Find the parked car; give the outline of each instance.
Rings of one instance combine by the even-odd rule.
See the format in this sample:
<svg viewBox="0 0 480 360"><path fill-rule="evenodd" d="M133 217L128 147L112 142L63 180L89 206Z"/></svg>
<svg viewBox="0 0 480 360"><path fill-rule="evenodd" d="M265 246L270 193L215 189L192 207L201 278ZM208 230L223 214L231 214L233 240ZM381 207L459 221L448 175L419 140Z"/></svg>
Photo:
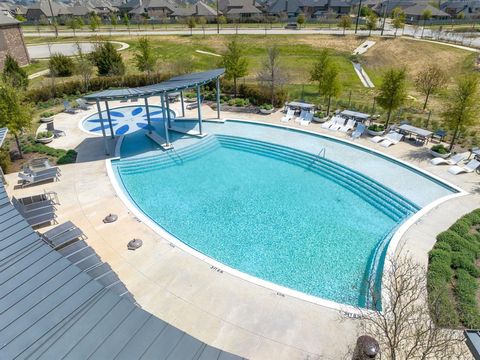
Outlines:
<svg viewBox="0 0 480 360"><path fill-rule="evenodd" d="M285 27L285 29L296 29L294 30L298 29L298 24L296 23L288 23Z"/></svg>

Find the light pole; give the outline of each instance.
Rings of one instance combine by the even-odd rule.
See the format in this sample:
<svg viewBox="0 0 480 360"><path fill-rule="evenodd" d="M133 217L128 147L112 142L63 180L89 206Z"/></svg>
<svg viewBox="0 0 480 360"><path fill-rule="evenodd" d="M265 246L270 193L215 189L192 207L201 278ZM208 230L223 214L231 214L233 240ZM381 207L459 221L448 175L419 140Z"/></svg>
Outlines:
<svg viewBox="0 0 480 360"><path fill-rule="evenodd" d="M220 27L219 26L219 0L216 0L216 14L217 30L217 34L219 34Z"/></svg>
<svg viewBox="0 0 480 360"><path fill-rule="evenodd" d="M359 18L361 13L362 1L363 0L360 0L359 5L358 11L357 14L355 29L355 34L357 34L357 31L359 23Z"/></svg>
<svg viewBox="0 0 480 360"><path fill-rule="evenodd" d="M383 18L383 22L381 32L381 36L383 36L384 32L385 25L386 21L387 9L389 5L389 0L387 0L387 1L384 11Z"/></svg>
<svg viewBox="0 0 480 360"><path fill-rule="evenodd" d="M52 22L53 26L54 24L55 36L58 37L58 30L55 18L52 7L51 0L48 0L49 7L51 14Z"/></svg>

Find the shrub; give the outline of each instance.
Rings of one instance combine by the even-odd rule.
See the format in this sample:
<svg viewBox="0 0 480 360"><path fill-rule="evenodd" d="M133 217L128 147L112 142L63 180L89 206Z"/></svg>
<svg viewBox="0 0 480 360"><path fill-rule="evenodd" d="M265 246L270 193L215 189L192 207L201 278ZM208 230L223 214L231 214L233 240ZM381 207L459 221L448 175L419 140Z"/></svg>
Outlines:
<svg viewBox="0 0 480 360"><path fill-rule="evenodd" d="M451 256L449 252L444 250L434 248L429 254L429 275L431 275L431 280L437 282L441 280L445 282L449 281L452 277L451 264Z"/></svg>
<svg viewBox="0 0 480 360"><path fill-rule="evenodd" d="M477 258L479 251L479 246L466 240L462 237L456 233L450 230L448 230L443 232L437 236L437 241L444 242L448 243L451 247L453 251L458 251L460 252L465 251L470 253L473 257Z"/></svg>
<svg viewBox="0 0 480 360"><path fill-rule="evenodd" d="M467 253L459 252L455 252L452 254L451 263L451 267L454 269L463 269L468 272L471 276L475 277L479 277L480 275L480 271L475 267L474 262L475 258L473 258Z"/></svg>
<svg viewBox="0 0 480 360"><path fill-rule="evenodd" d="M25 70L21 68L15 58L9 54L7 54L5 59L3 71L3 80L6 81L11 82L13 86L21 88L26 89L28 85L28 76Z"/></svg>
<svg viewBox="0 0 480 360"><path fill-rule="evenodd" d="M458 269L456 276L456 285L454 290L457 297L460 319L464 325L470 328L478 328L480 325L480 314L477 308L476 299L476 293L478 289L478 285L476 279L463 269Z"/></svg>
<svg viewBox="0 0 480 360"><path fill-rule="evenodd" d="M268 103L271 101L269 94L266 92L261 90L260 86L249 84L240 84L238 92L241 97L249 99L252 104L257 105ZM274 106L283 106L287 98L287 92L283 89L277 89L275 93L275 102Z"/></svg>
<svg viewBox="0 0 480 360"><path fill-rule="evenodd" d="M270 104L264 104L260 105L260 108L266 110L272 110L273 108L274 107Z"/></svg>
<svg viewBox="0 0 480 360"><path fill-rule="evenodd" d="M448 148L447 148L443 145L442 144L438 144L431 147L431 150L440 154L448 154L449 152Z"/></svg>
<svg viewBox="0 0 480 360"><path fill-rule="evenodd" d="M51 111L47 111L40 114L41 119L42 118L47 118L51 117L55 115L55 113Z"/></svg>
<svg viewBox="0 0 480 360"><path fill-rule="evenodd" d="M4 174L8 173L9 169L10 169L11 163L10 155L7 149L3 148L1 148L0 151L0 166L4 173Z"/></svg>
<svg viewBox="0 0 480 360"><path fill-rule="evenodd" d="M53 54L50 58L49 63L49 67L52 73L56 76L65 77L72 76L74 68L74 63L71 58L59 53Z"/></svg>
<svg viewBox="0 0 480 360"><path fill-rule="evenodd" d="M381 132L385 130L385 126L382 124L371 124L368 128L369 130L377 132Z"/></svg>
<svg viewBox="0 0 480 360"><path fill-rule="evenodd" d="M46 132L39 132L37 135L37 139L45 138L49 138L53 136L53 132L49 131L44 131Z"/></svg>
<svg viewBox="0 0 480 360"><path fill-rule="evenodd" d="M77 154L78 153L74 150L68 150L66 153L57 160L57 164L60 165L74 163L76 162Z"/></svg>
<svg viewBox="0 0 480 360"><path fill-rule="evenodd" d="M108 76L123 75L125 72L125 66L121 54L117 51L112 43L107 41L98 44L95 49L90 55L91 62L98 68L98 74L101 76Z"/></svg>
<svg viewBox="0 0 480 360"><path fill-rule="evenodd" d="M480 209L477 209L463 217L466 219L470 221L472 225L480 225Z"/></svg>
<svg viewBox="0 0 480 360"><path fill-rule="evenodd" d="M462 218L458 220L448 229L455 232L461 236L463 236L468 235L471 225L472 225L470 221L469 222L467 218Z"/></svg>

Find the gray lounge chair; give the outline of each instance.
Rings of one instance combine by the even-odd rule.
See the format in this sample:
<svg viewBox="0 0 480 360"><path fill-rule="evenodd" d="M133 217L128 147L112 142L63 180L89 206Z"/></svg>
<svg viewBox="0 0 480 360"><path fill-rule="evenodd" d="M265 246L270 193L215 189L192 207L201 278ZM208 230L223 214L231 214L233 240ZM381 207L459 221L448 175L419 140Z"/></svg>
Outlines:
<svg viewBox="0 0 480 360"><path fill-rule="evenodd" d="M78 111L70 105L72 104L70 104L66 99L63 103L64 107L64 111L65 113L74 114Z"/></svg>
<svg viewBox="0 0 480 360"><path fill-rule="evenodd" d="M76 102L78 106L81 110L89 110L91 107L91 105L87 103L84 99L80 98L76 100Z"/></svg>
<svg viewBox="0 0 480 360"><path fill-rule="evenodd" d="M22 187L28 186L42 182L49 181L53 180L54 181L58 180L59 174L60 176L59 170L56 166L51 168L34 172L20 172L18 175L22 183Z"/></svg>
<svg viewBox="0 0 480 360"><path fill-rule="evenodd" d="M352 140L354 140L360 138L365 131L366 128L364 124L360 123L361 124L358 124L356 129L352 132L351 136Z"/></svg>
<svg viewBox="0 0 480 360"><path fill-rule="evenodd" d="M17 200L14 198L12 202L15 208L19 211L29 224L33 227L56 222L56 217L57 217L55 213L56 209L54 205L47 205L39 207L34 209L28 210Z"/></svg>
<svg viewBox="0 0 480 360"><path fill-rule="evenodd" d="M59 249L64 247L78 240L83 240L86 238L82 230L75 226L70 220L65 223L61 224L50 230L42 234L41 235L44 240L52 247L55 249Z"/></svg>
<svg viewBox="0 0 480 360"><path fill-rule="evenodd" d="M12 197L12 203L18 203L18 207L22 207L23 212L27 212L51 206L57 205L59 204L57 194L54 192L46 192L42 194L34 195L16 199L18 198Z"/></svg>

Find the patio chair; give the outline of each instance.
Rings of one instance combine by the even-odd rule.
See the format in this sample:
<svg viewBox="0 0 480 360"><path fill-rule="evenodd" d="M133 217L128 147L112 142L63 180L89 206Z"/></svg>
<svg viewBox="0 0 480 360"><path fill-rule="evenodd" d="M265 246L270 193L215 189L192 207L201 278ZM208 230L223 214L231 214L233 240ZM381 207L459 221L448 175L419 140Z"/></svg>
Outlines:
<svg viewBox="0 0 480 360"><path fill-rule="evenodd" d="M49 223L56 222L56 217L57 217L55 213L56 209L54 205L41 204L33 209L29 209L22 205L17 199L13 198L12 203L19 212L23 216L30 226L38 226Z"/></svg>
<svg viewBox="0 0 480 360"><path fill-rule="evenodd" d="M325 122L320 126L325 129L329 129L331 125L332 126L336 121L336 118L338 117L334 116L331 119Z"/></svg>
<svg viewBox="0 0 480 360"><path fill-rule="evenodd" d="M346 119L340 116L336 116L333 120L334 120L333 124L328 128L329 130L336 131L340 129L344 126L345 126L346 120Z"/></svg>
<svg viewBox="0 0 480 360"><path fill-rule="evenodd" d="M361 124L358 124L357 128L352 132L351 136L352 140L354 140L360 138L365 131L366 127L364 124L360 123Z"/></svg>
<svg viewBox="0 0 480 360"><path fill-rule="evenodd" d="M66 100L64 100L63 103L64 107L64 111L65 113L74 114L78 111L77 110L71 106L71 104Z"/></svg>
<svg viewBox="0 0 480 360"><path fill-rule="evenodd" d="M480 165L479 161L475 159L471 159L466 165L462 167L462 166L455 165L448 169L448 172L454 175L457 175L463 173L470 173L476 171Z"/></svg>
<svg viewBox="0 0 480 360"><path fill-rule="evenodd" d="M59 204L57 194L54 192L43 192L45 193L35 195L27 196L22 198L18 198L12 197L12 203L18 203L17 206L22 208L22 211L27 212L47 207L54 206Z"/></svg>
<svg viewBox="0 0 480 360"><path fill-rule="evenodd" d="M392 133L396 133L395 131L391 130L388 134L384 136L375 136L371 138L370 139L371 142L375 143L379 143L387 139L387 135L389 134Z"/></svg>
<svg viewBox="0 0 480 360"><path fill-rule="evenodd" d="M307 112L304 110L302 110L299 116L294 119L294 122L299 123L305 118Z"/></svg>
<svg viewBox="0 0 480 360"><path fill-rule="evenodd" d="M80 229L70 221L61 224L52 229L51 229L40 235L50 246L57 250L64 247L69 244L78 240L84 240L86 237L82 230Z"/></svg>
<svg viewBox="0 0 480 360"><path fill-rule="evenodd" d="M355 127L356 121L352 119L349 119L345 125L339 128L339 131L343 132L347 132L351 130Z"/></svg>
<svg viewBox="0 0 480 360"><path fill-rule="evenodd" d="M53 167L51 168L34 172L20 172L18 175L22 183L21 186L23 187L51 180L55 181L58 180L59 175L59 171L57 167Z"/></svg>
<svg viewBox="0 0 480 360"><path fill-rule="evenodd" d="M460 153L455 155L448 159L445 159L441 157L437 157L433 159L430 161L432 165L444 165L442 164L451 165L457 165L462 161L466 159L466 154L464 153Z"/></svg>
<svg viewBox="0 0 480 360"><path fill-rule="evenodd" d="M379 143L383 147L388 147L392 145L394 145L401 141L403 139L404 135L396 132L389 132L385 137L385 139Z"/></svg>
<svg viewBox="0 0 480 360"><path fill-rule="evenodd" d="M284 122L289 122L294 116L294 110L289 108L287 111L286 115L281 118L281 121Z"/></svg>
<svg viewBox="0 0 480 360"><path fill-rule="evenodd" d="M313 113L309 112L307 112L305 116L302 120L299 121L300 125L304 126L308 126L312 120L313 118Z"/></svg>
<svg viewBox="0 0 480 360"><path fill-rule="evenodd" d="M76 102L78 106L81 110L89 110L91 107L91 105L87 103L84 99L80 98L76 100Z"/></svg>

